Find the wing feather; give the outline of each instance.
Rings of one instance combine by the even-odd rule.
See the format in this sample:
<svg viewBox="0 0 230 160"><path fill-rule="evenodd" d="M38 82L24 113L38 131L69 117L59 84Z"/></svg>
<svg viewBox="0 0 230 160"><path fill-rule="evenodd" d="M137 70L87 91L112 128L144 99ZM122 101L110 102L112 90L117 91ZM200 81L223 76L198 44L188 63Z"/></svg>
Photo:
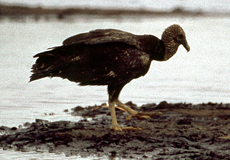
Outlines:
<svg viewBox="0 0 230 160"><path fill-rule="evenodd" d="M64 40L63 43L64 46L69 45L83 43L89 45L106 43L113 42L121 42L134 46L138 49L140 49L140 47L141 43L135 38L133 38L137 36L131 33L113 29L98 29L89 32L75 35Z"/></svg>

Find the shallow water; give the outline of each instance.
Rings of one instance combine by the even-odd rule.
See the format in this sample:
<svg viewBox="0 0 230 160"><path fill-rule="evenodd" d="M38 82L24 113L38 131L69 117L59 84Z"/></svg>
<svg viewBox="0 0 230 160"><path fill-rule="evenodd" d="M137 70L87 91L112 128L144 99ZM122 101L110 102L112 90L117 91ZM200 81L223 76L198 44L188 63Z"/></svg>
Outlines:
<svg viewBox="0 0 230 160"><path fill-rule="evenodd" d="M230 103L230 53L230 18L224 17L220 18L202 17L178 18L169 17L161 18L148 17L148 18L139 17L107 19L97 17L93 20L88 17L72 17L72 19L63 21L45 20L35 21L27 19L22 22L14 22L4 19L0 21L1 34L0 49L0 96L0 125L12 126L17 126L27 122L32 122L36 119L40 118L52 121L57 120L79 120L75 117L71 117L68 113L63 112L63 110L72 108L78 105L85 106L99 104L107 102L107 94L106 87L102 86L93 86L81 87L76 84L60 78L55 78L51 79L47 78L29 83L30 69L35 60L31 57L39 52L43 51L50 47L61 45L62 40L74 34L84 32L98 28L114 28L123 30L138 34L153 34L159 38L165 28L174 23L180 24L184 29L187 35L187 39L191 49L189 53L181 46L175 56L168 61L164 62L153 61L150 69L147 75L126 85L121 93L120 98L123 102L131 101L139 105L147 103L158 103L164 100L171 102L201 103L204 102L217 102Z"/></svg>
<svg viewBox="0 0 230 160"><path fill-rule="evenodd" d="M119 8L119 9L123 8L127 9L139 9L166 10L166 11L175 9L176 8L183 8L187 10L199 11L204 10L202 11L215 12L229 12L230 5L228 1L224 0L218 0L220 1L212 0L205 0L201 1L197 0L177 0L171 1L169 4L167 1L149 0L132 0L128 1L114 0L99 0L101 1L95 0L74 1L70 0L61 1L45 0L35 0L31 1L27 0L0 0L6 3L26 4L26 5L50 7L72 7L93 8L110 8L114 9Z"/></svg>
<svg viewBox="0 0 230 160"><path fill-rule="evenodd" d="M13 159L22 160L84 160L88 159L99 160L104 160L108 158L109 157L94 155L96 156L91 156L86 158L86 155L82 156L66 156L66 155L62 153L58 154L43 152L40 153L36 152L16 152L12 150L4 150L0 149L0 159L3 160L15 160ZM115 160L114 158L113 160Z"/></svg>

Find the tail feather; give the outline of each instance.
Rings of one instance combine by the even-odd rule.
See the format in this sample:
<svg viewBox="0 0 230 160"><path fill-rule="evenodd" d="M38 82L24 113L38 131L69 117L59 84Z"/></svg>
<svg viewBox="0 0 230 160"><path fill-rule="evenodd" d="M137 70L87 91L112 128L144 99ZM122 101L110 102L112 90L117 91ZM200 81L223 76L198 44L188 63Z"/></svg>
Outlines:
<svg viewBox="0 0 230 160"><path fill-rule="evenodd" d="M32 74L30 78L30 81L33 81L42 78L47 77L62 76L64 75L60 75L61 71L60 70L67 66L74 61L74 63L79 59L78 52L76 52L78 46L73 45L70 45L66 46L62 46L51 48L52 49L35 55L34 58L38 58L35 63L32 67ZM75 61L72 59L77 59Z"/></svg>
<svg viewBox="0 0 230 160"><path fill-rule="evenodd" d="M55 57L52 53L52 51L45 51L47 52L40 53L34 56L34 57L38 57L38 58L35 63L32 67L32 71L31 72L33 73L30 78L30 82L32 81L46 77L52 77L53 74L52 73L55 69L56 58Z"/></svg>

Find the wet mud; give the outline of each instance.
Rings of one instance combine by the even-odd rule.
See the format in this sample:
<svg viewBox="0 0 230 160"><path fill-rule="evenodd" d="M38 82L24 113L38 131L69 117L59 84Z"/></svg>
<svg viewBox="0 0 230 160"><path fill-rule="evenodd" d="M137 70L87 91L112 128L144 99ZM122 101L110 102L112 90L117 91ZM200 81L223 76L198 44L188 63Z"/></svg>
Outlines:
<svg viewBox="0 0 230 160"><path fill-rule="evenodd" d="M164 101L157 105L153 103L140 106L137 106L130 101L126 104L137 110L145 112L162 112L162 114L147 120L139 120L135 118L126 121L128 114L120 110L116 110L119 125L143 128L139 131L129 131L115 132L110 130L111 120L109 109L104 105L96 106L92 106L84 108L80 106L73 108L72 111L67 113L71 116L81 116L86 118L78 122L63 121L49 122L45 120L41 120L37 119L34 123L26 123L20 128L15 127L11 128L4 126L0 126L0 147L6 150L11 149L22 151L31 151L57 153L65 153L66 156L77 155L84 157L91 155L98 156L102 156L106 155L111 158L118 157L125 159L172 159L195 159L199 160L214 159L230 159L230 104L215 103L197 104L196 105L183 103L171 104ZM90 116L93 120L87 120Z"/></svg>

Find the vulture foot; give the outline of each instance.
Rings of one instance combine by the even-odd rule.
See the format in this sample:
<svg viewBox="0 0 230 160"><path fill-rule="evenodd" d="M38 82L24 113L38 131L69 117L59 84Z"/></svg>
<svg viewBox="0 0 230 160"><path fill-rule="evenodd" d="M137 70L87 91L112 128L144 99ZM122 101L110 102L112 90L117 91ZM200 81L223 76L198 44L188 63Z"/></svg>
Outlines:
<svg viewBox="0 0 230 160"><path fill-rule="evenodd" d="M111 126L110 129L114 131L127 131L125 130L134 131L138 131L143 129L141 128L136 128L131 126L123 127L122 127L118 125L113 125L115 126Z"/></svg>
<svg viewBox="0 0 230 160"><path fill-rule="evenodd" d="M153 116L161 115L163 113L159 112L139 112L135 115L131 115L126 118L126 120L129 120L133 117L137 117L137 118L142 120L143 119L149 119Z"/></svg>

